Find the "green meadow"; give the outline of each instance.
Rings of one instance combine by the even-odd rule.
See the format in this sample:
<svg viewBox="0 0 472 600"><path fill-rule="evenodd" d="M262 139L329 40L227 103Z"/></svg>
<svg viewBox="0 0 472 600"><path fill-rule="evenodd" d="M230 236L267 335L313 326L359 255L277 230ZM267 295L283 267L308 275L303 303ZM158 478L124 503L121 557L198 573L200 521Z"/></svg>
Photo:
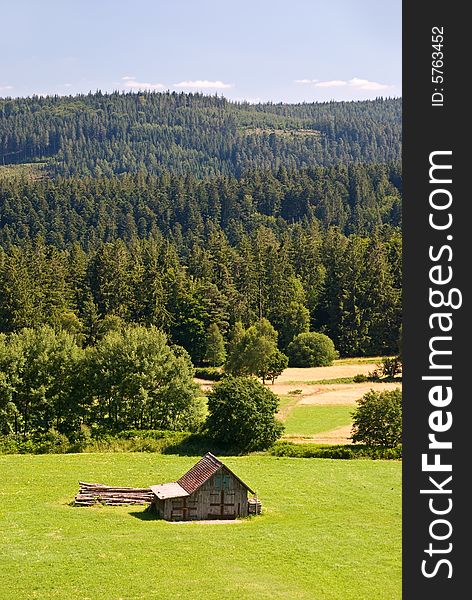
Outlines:
<svg viewBox="0 0 472 600"><path fill-rule="evenodd" d="M315 435L319 433L326 432L342 426L348 425L352 423L352 413L355 407L351 405L305 405L301 404L293 407L284 421L285 429L284 434L288 436L294 435L307 436Z"/></svg>
<svg viewBox="0 0 472 600"><path fill-rule="evenodd" d="M401 600L401 463L394 461L307 459L280 458L261 455L223 458L225 462L257 492L263 504L263 515L241 521L216 524L194 523L171 523L151 519L142 506L78 508L71 505L80 480L118 485L142 486L176 480L199 458L141 453L32 455L0 456L0 554L3 560L0 575L0 599L5 600L28 598L51 600L117 600L160 599L169 598L215 600L275 598L317 600Z"/></svg>

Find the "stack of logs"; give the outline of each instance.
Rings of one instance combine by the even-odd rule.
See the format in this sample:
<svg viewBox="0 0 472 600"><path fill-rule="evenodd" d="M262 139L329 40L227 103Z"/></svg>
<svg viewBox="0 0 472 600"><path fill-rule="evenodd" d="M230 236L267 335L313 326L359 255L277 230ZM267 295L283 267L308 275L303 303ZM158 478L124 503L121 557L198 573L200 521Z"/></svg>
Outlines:
<svg viewBox="0 0 472 600"><path fill-rule="evenodd" d="M139 504L151 503L153 498L153 494L150 488L136 488L107 486L102 484L79 482L80 488L79 492L75 498L75 504L79 506L90 506L96 504L116 505Z"/></svg>

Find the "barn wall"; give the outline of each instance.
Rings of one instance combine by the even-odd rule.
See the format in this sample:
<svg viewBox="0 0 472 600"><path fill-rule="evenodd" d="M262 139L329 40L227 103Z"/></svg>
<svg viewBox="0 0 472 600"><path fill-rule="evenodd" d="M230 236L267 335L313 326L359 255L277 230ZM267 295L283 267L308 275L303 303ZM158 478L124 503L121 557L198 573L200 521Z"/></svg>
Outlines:
<svg viewBox="0 0 472 600"><path fill-rule="evenodd" d="M230 519L248 516L247 488L226 469L222 467L195 492L188 497L169 499L160 502L156 507L160 509L161 518L168 520Z"/></svg>
<svg viewBox="0 0 472 600"><path fill-rule="evenodd" d="M154 508L154 509L158 518L164 518L164 501L159 499L156 496L153 502Z"/></svg>
<svg viewBox="0 0 472 600"><path fill-rule="evenodd" d="M231 518L247 516L248 512L247 501L247 489L228 471L224 468L222 468L200 487L194 495L197 496L197 519L219 518ZM223 506L223 517L221 515L221 491L224 491L223 500L224 504L229 506ZM228 505L233 503L233 507Z"/></svg>
<svg viewBox="0 0 472 600"><path fill-rule="evenodd" d="M165 500L164 501L164 519L168 520L172 520L172 515L173 507L175 507L180 499L167 499Z"/></svg>

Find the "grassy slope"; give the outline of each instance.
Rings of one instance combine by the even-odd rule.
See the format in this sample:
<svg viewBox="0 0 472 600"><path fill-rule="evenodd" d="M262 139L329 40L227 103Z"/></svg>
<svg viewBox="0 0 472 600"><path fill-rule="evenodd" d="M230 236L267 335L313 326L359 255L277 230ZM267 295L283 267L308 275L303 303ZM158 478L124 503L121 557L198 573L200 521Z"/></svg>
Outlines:
<svg viewBox="0 0 472 600"><path fill-rule="evenodd" d="M400 463L392 461L340 461L252 456L226 459L227 464L258 491L266 510L263 516L236 524L180 524L143 520L141 507L77 508L67 505L76 492L78 479L112 484L143 485L174 480L196 461L192 458L144 454L0 456L0 529L0 552L3 567L0 571L0 599L25 598L48 599L118 599L171 598L216 600L281 598L286 599L326 600L354 598L365 600L395 600L401 598L401 470Z"/></svg>
<svg viewBox="0 0 472 600"><path fill-rule="evenodd" d="M284 422L285 426L285 435L303 435L308 436L329 431L342 426L352 423L352 413L355 407L348 405L300 405L294 407L290 412Z"/></svg>

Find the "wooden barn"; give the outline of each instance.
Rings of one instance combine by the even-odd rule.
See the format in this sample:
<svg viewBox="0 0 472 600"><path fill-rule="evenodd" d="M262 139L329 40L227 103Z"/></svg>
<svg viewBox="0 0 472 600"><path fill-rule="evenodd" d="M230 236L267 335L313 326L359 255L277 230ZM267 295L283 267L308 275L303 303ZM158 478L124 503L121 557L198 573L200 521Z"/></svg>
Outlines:
<svg viewBox="0 0 472 600"><path fill-rule="evenodd" d="M153 494L152 507L160 518L173 521L216 519L232 519L260 513L261 505L257 498L248 498L248 492L255 496L255 492L217 458L212 453L207 453L186 473L176 482L167 483L150 487Z"/></svg>

